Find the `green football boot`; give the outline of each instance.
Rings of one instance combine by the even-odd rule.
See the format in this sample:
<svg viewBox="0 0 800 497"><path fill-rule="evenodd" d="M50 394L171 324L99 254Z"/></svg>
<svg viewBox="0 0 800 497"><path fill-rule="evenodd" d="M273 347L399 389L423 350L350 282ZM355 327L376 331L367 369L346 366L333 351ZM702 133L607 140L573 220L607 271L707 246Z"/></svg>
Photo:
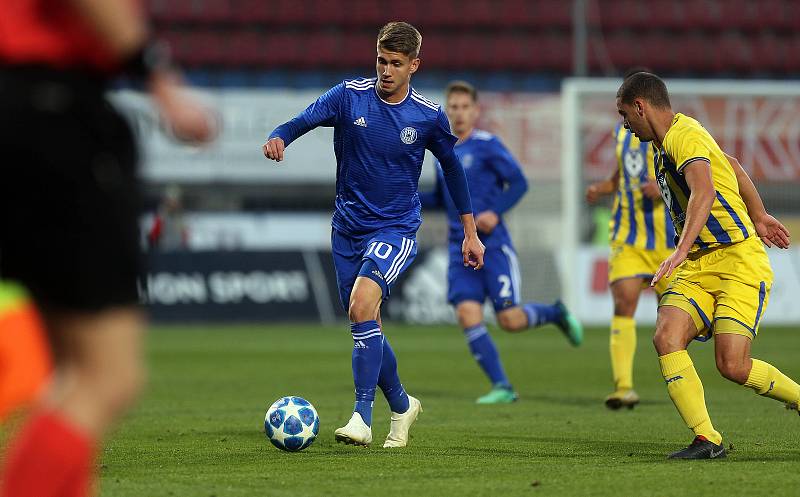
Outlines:
<svg viewBox="0 0 800 497"><path fill-rule="evenodd" d="M515 402L519 397L513 389L505 386L494 386L490 392L476 400L476 404L506 404Z"/></svg>
<svg viewBox="0 0 800 497"><path fill-rule="evenodd" d="M584 333L583 327L579 320L571 313L561 301L556 301L555 305L559 311L560 317L555 323L561 330L572 345L576 347L582 345Z"/></svg>

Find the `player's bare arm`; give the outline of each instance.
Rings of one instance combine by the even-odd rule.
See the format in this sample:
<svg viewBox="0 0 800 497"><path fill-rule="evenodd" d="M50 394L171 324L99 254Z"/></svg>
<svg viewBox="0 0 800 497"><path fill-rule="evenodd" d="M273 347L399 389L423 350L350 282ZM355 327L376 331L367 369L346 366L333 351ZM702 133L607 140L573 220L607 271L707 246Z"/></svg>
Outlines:
<svg viewBox="0 0 800 497"><path fill-rule="evenodd" d="M619 168L615 168L614 172L608 179L593 183L587 188L585 196L588 203L593 204L599 201L602 197L613 194L617 190L619 181Z"/></svg>
<svg viewBox="0 0 800 497"><path fill-rule="evenodd" d="M475 220L472 214L468 213L460 216L462 224L464 228L464 240L462 246L463 261L465 267L472 267L476 270L482 269L484 262L484 254L485 248L478 236Z"/></svg>
<svg viewBox="0 0 800 497"><path fill-rule="evenodd" d="M673 254L661 264L651 283L653 287L662 277L669 276L686 258L691 248L707 221L716 196L713 180L708 162L701 160L695 160L684 166L683 173L690 190L690 195L688 201L684 226L680 239Z"/></svg>
<svg viewBox="0 0 800 497"><path fill-rule="evenodd" d="M774 246L785 249L789 247L790 241L790 234L787 228L775 218L767 213L761 197L751 179L737 159L729 155L725 154L736 175L740 193L746 205L750 217L762 241L769 247Z"/></svg>

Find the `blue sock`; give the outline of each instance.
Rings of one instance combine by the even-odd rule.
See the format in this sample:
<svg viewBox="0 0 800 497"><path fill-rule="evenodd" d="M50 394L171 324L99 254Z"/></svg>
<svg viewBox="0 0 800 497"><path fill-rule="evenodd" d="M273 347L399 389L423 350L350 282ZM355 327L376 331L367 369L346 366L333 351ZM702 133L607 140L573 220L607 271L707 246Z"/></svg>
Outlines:
<svg viewBox="0 0 800 497"><path fill-rule="evenodd" d="M371 426L372 410L378 378L380 372L383 352L382 337L381 330L376 320L355 323L351 323L351 331L354 341L354 346L352 356L352 369L355 387L355 401L354 412L358 412L366 424Z"/></svg>
<svg viewBox="0 0 800 497"><path fill-rule="evenodd" d="M528 327L531 328L555 322L560 318L560 313L559 308L555 305L550 305L534 302L530 302L523 305L523 310L528 318Z"/></svg>
<svg viewBox="0 0 800 497"><path fill-rule="evenodd" d="M467 341L472 354L494 386L511 387L499 357L498 352L484 323L463 330Z"/></svg>
<svg viewBox="0 0 800 497"><path fill-rule="evenodd" d="M391 411L400 414L405 413L409 407L409 402L408 397L401 383L397 370L397 361L394 353L386 337L383 335L383 352L380 373L378 379L378 385L383 392L389 404Z"/></svg>

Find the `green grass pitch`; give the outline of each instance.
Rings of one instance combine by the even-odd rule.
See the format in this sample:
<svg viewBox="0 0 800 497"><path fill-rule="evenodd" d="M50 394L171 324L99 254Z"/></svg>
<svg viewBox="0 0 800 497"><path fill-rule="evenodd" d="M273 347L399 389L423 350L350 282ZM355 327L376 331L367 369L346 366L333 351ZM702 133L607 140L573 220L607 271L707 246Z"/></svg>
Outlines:
<svg viewBox="0 0 800 497"><path fill-rule="evenodd" d="M693 344L689 349L703 381L711 418L732 449L727 460L686 462L665 460L665 455L691 442L691 436L669 400L650 340L651 328L641 327L634 379L643 403L632 411L608 412L601 402L611 388L607 329L588 329L584 347L573 350L555 328L545 328L514 335L492 330L510 377L522 397L515 405L477 406L473 401L489 387L470 355L458 328L387 325L385 330L398 356L401 377L408 391L422 400L424 409L406 449L385 450L380 447L388 429L388 407L380 393L376 396L372 448L357 448L334 443L333 430L347 421L352 409L351 340L346 326L328 328L298 325L155 328L149 335L150 383L143 400L111 438L101 456L101 496L196 497L358 495L391 496L551 496L560 495L667 496L708 495L797 495L800 490L800 417L783 409L782 405L722 379L713 367L713 344ZM320 437L302 453L284 453L274 448L263 435L263 419L266 409L278 396L301 395L315 404L321 418ZM765 359L795 378L800 377L798 329L764 328L754 345L753 356Z"/></svg>

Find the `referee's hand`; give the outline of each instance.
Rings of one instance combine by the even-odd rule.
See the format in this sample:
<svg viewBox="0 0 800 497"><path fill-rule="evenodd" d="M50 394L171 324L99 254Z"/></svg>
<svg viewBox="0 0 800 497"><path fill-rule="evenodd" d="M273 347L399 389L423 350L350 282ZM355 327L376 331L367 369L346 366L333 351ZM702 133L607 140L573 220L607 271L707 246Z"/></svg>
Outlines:
<svg viewBox="0 0 800 497"><path fill-rule="evenodd" d="M284 157L284 151L285 147L283 139L279 137L274 137L266 142L262 147L263 155L268 159L274 160L278 162L282 161Z"/></svg>

